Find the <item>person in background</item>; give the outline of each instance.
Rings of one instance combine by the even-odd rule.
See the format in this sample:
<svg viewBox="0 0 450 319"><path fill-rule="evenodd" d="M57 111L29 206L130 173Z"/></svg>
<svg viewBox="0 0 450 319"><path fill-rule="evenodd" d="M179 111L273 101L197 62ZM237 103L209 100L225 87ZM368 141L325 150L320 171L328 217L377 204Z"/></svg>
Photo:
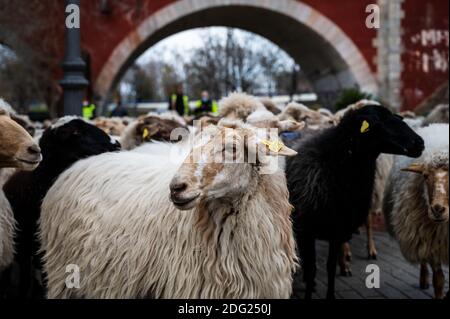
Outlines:
<svg viewBox="0 0 450 319"><path fill-rule="evenodd" d="M201 94L201 99L197 101L196 102L194 111L195 115L199 115L205 113L211 113L215 115L219 114L218 113L218 103L210 98L209 92L205 90Z"/></svg>
<svg viewBox="0 0 450 319"><path fill-rule="evenodd" d="M90 103L86 100L84 100L83 103L82 111L82 115L84 119L89 120L93 119L95 117L95 113L96 107L94 103Z"/></svg>
<svg viewBox="0 0 450 319"><path fill-rule="evenodd" d="M176 87L176 92L171 95L169 103L169 110L173 110L177 112L180 116L187 115L189 115L190 111L189 106L189 100L188 96L184 94L183 90L183 86L181 84Z"/></svg>

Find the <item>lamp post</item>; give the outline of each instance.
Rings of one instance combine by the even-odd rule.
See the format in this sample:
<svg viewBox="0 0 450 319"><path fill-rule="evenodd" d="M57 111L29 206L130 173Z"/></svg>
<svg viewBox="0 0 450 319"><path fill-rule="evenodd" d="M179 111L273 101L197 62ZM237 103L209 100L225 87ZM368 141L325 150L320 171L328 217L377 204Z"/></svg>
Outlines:
<svg viewBox="0 0 450 319"><path fill-rule="evenodd" d="M299 65L295 64L293 67L292 72L291 85L290 100L291 102L294 101L294 95L296 94L298 83L298 73L300 69Z"/></svg>
<svg viewBox="0 0 450 319"><path fill-rule="evenodd" d="M89 84L88 80L84 77L85 63L81 58L80 39L80 0L65 0L65 33L66 37L65 44L65 56L62 64L62 68L64 73L63 78L59 81L63 89L64 111L64 115L82 115L82 102L84 95L84 90Z"/></svg>

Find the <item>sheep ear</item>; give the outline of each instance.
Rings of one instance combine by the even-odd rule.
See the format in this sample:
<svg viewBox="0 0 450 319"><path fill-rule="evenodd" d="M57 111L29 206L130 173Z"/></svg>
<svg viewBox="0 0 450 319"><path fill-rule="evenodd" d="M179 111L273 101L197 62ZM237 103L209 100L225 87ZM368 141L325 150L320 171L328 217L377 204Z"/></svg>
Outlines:
<svg viewBox="0 0 450 319"><path fill-rule="evenodd" d="M369 131L370 129L370 125L368 121L366 120L364 120L361 125L360 131L361 133L365 133Z"/></svg>
<svg viewBox="0 0 450 319"><path fill-rule="evenodd" d="M151 137L157 134L159 130L159 129L158 125L153 124L151 125L147 125L143 124L139 126L138 125L137 131L138 135L140 135L143 141L144 140L145 141L151 139Z"/></svg>
<svg viewBox="0 0 450 319"><path fill-rule="evenodd" d="M424 172L424 168L422 164L414 163L409 166L405 168L401 169L401 171L406 172L410 172L414 173L421 174Z"/></svg>
<svg viewBox="0 0 450 319"><path fill-rule="evenodd" d="M277 125L278 129L282 132L286 132L299 131L305 128L305 122L299 122L290 120L286 120L284 121L278 121Z"/></svg>
<svg viewBox="0 0 450 319"><path fill-rule="evenodd" d="M290 157L294 156L298 154L297 151L294 150L286 146L283 146L283 147L279 153L278 151L278 155Z"/></svg>
<svg viewBox="0 0 450 319"><path fill-rule="evenodd" d="M265 145L266 149L268 150L268 154L272 156L278 156L276 155L287 156L294 156L298 153L296 151L288 147L283 143L279 140L272 141L268 140L263 140L262 139L261 144Z"/></svg>

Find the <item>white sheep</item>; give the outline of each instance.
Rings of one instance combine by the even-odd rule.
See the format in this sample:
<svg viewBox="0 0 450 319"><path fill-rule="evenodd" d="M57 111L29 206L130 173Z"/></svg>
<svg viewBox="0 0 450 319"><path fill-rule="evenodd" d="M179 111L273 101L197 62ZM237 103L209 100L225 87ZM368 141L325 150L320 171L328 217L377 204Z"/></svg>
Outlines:
<svg viewBox="0 0 450 319"><path fill-rule="evenodd" d="M265 97L267 98L261 98L259 99L266 109L275 115L276 115L282 112L281 111L280 108L276 105L272 99Z"/></svg>
<svg viewBox="0 0 450 319"><path fill-rule="evenodd" d="M12 262L14 254L14 242L15 224L13 212L10 204L5 195L3 191L3 186L16 171L16 169L7 167L5 168L0 168L0 272L4 269Z"/></svg>
<svg viewBox="0 0 450 319"><path fill-rule="evenodd" d="M246 161L238 163L214 163L213 158L238 154L233 150L252 149L249 145L257 145L259 163L265 163L265 152L282 155L295 155L293 151L284 146L269 147L255 135L255 130L244 126L236 129L208 126L192 151L188 144L149 143L134 151L102 155L78 162L58 178L43 200L40 227L40 236L44 258L44 268L48 278L48 298L289 298L292 290L293 272L296 267L295 244L290 216L291 210L284 173L279 169L270 175L261 174L261 164ZM80 289L67 289L65 282L67 276L66 267L71 264L76 265L81 272ZM224 140L233 142L225 148L221 146ZM199 161L191 161L196 153Z"/></svg>
<svg viewBox="0 0 450 319"><path fill-rule="evenodd" d="M255 127L262 128L276 128L281 132L290 131L290 132L294 131L298 131L302 130L305 126L305 122L298 122L294 120L281 120L275 115L271 112L265 109L258 109L249 115L246 119L246 123L247 123Z"/></svg>
<svg viewBox="0 0 450 319"><path fill-rule="evenodd" d="M228 96L222 99L219 103L219 114L221 117L233 119L240 119L245 121L250 114L258 110L267 110L263 103L255 97L244 93L233 93Z"/></svg>
<svg viewBox="0 0 450 319"><path fill-rule="evenodd" d="M383 209L395 235L399 242L402 254L410 263L421 263L420 285L423 289L428 287L428 275L427 264L430 264L433 271L433 283L436 298L442 298L444 294L444 288L445 278L441 267L442 263L448 265L448 230L449 225L448 190L449 148L449 124L433 124L427 127L419 129L418 133L425 140L425 151L419 159L412 159L401 157L396 157L384 199Z"/></svg>
<svg viewBox="0 0 450 319"><path fill-rule="evenodd" d="M425 119L424 122L424 126L435 123L449 123L449 105L448 103L446 104L440 104L435 107L428 115Z"/></svg>
<svg viewBox="0 0 450 319"><path fill-rule="evenodd" d="M6 267L12 260L14 248L13 247L14 219L11 207L3 192L3 185L10 177L14 173L16 168L26 170L32 170L36 168L42 159L41 151L37 144L26 130L10 117L14 110L4 100L0 98L0 270Z"/></svg>
<svg viewBox="0 0 450 319"><path fill-rule="evenodd" d="M280 120L285 120L304 121L309 129L314 129L314 130L326 128L331 127L337 124L334 120L333 116L331 116L322 110L323 111L318 111L311 109L304 105L298 103L292 102L286 106L286 107L278 116Z"/></svg>
<svg viewBox="0 0 450 319"><path fill-rule="evenodd" d="M14 255L14 241L15 225L14 216L9 202L5 196L3 191L0 191L0 272L4 269L12 262Z"/></svg>

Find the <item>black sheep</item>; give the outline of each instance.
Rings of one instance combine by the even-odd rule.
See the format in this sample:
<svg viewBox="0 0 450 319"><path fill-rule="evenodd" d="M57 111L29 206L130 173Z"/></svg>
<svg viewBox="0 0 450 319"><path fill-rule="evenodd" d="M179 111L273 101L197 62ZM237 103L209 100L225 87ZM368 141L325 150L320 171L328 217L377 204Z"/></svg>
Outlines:
<svg viewBox="0 0 450 319"><path fill-rule="evenodd" d="M36 237L37 225L40 215L40 205L48 190L60 174L78 160L106 152L116 151L120 149L120 144L111 138L100 129L78 118L67 117L62 119L43 133L39 144L42 150L43 160L35 170L29 172L21 171L12 176L4 187L4 192L12 207L17 225L15 241L15 254L13 266L4 273L2 280L7 281L6 293L7 297L43 297L43 288L36 276L36 272L40 274L40 258L36 255L39 247Z"/></svg>
<svg viewBox="0 0 450 319"><path fill-rule="evenodd" d="M368 105L358 110L349 111L338 126L325 130L301 142L296 148L298 155L287 160L286 173L291 202L295 208L293 213L294 227L306 285L306 298L311 299L316 269L315 262L315 239L325 240L329 242L329 250L327 266L328 278L328 287L327 298L334 298L334 284L336 269L337 255L342 244L350 239L352 235L367 219L371 201L377 157L382 153L404 155L412 157L419 157L424 149L424 142L402 119L385 108L377 105Z"/></svg>

